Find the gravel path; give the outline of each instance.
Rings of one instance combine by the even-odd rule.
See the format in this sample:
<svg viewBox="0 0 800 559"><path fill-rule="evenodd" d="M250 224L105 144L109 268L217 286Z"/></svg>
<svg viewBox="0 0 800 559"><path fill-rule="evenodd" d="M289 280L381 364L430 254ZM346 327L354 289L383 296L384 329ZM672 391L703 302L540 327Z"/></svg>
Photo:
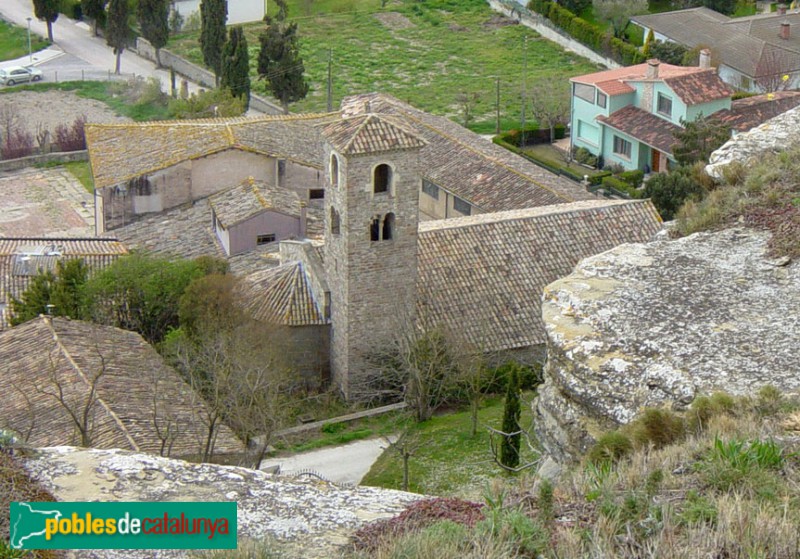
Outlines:
<svg viewBox="0 0 800 559"><path fill-rule="evenodd" d="M47 91L41 92L21 91L0 95L0 120L6 108L10 109L12 114L18 116L20 124L24 125L30 133L35 135L39 124L51 132L51 138L59 124L71 125L80 115L85 115L89 123L126 122L131 121L126 117L117 116L107 105L99 101L79 97L74 92L64 91Z"/></svg>

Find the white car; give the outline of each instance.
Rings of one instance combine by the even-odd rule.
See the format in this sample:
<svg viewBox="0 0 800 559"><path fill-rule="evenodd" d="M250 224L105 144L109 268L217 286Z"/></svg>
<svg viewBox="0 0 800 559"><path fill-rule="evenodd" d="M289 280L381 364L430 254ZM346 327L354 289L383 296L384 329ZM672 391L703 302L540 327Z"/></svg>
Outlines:
<svg viewBox="0 0 800 559"><path fill-rule="evenodd" d="M34 82L42 79L42 71L34 67L27 67L17 66L3 69L0 69L0 84L11 86L20 83L32 81Z"/></svg>

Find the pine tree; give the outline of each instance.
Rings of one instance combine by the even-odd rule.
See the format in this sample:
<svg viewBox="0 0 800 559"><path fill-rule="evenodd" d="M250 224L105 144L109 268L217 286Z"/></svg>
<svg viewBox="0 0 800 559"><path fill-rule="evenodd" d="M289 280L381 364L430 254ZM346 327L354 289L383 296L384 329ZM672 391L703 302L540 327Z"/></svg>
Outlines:
<svg viewBox="0 0 800 559"><path fill-rule="evenodd" d="M169 15L169 4L168 0L138 0L137 14L142 36L155 48L157 66L161 68L160 57L160 49L166 46L169 36L169 27L168 23Z"/></svg>
<svg viewBox="0 0 800 559"><path fill-rule="evenodd" d="M260 49L257 69L260 78L267 80L270 91L282 104L284 111L288 114L289 104L304 98L309 90L309 85L304 76L305 71L303 61L299 53L299 47L297 39L297 23L286 24L286 6L284 0L278 0L279 11L276 18L267 17L266 21L268 25L267 29L260 37Z"/></svg>
<svg viewBox="0 0 800 559"><path fill-rule="evenodd" d="M52 25L58 18L59 14L60 0L33 0L34 9L34 13L38 20L47 22L48 38L51 43L54 41L53 36Z"/></svg>
<svg viewBox="0 0 800 559"><path fill-rule="evenodd" d="M52 288L55 278L54 274L49 271L42 271L31 280L29 287L22 294L21 299L11 298L11 302L10 325L15 326L21 324L37 317L41 314L46 314L48 310L47 305L50 304Z"/></svg>
<svg viewBox="0 0 800 559"><path fill-rule="evenodd" d="M215 73L215 77L218 85L221 71L223 46L226 40L227 0L201 0L200 8L201 18L201 29L200 42L203 55L204 64Z"/></svg>
<svg viewBox="0 0 800 559"><path fill-rule="evenodd" d="M241 26L236 26L230 29L229 38L225 45L222 61L222 72L220 78L220 84L222 88L229 89L234 96L241 98L245 101L245 107L249 106L250 95L249 56L246 38Z"/></svg>
<svg viewBox="0 0 800 559"><path fill-rule="evenodd" d="M521 411L519 380L518 372L516 366L510 370L508 381L505 401L502 427L503 437L501 447L500 463L506 467L511 469L515 468L519 465L521 437L519 422Z"/></svg>
<svg viewBox="0 0 800 559"><path fill-rule="evenodd" d="M650 58L651 45L654 41L654 33L652 27L648 32L645 41L644 40L643 53L646 60Z"/></svg>
<svg viewBox="0 0 800 559"><path fill-rule="evenodd" d="M129 12L127 0L110 0L109 4L107 28L106 29L106 43L113 48L113 51L116 56L116 64L115 73L120 74L121 56L126 47L130 44L132 37L132 33L128 23Z"/></svg>
<svg viewBox="0 0 800 559"><path fill-rule="evenodd" d="M21 299L11 298L11 325L17 325L37 317L42 314L49 314L55 316L68 316L75 319L82 319L84 315L84 286L88 279L88 268L82 259L72 259L57 262L56 273L42 270L33 278L29 286L23 293Z"/></svg>
<svg viewBox="0 0 800 559"><path fill-rule="evenodd" d="M105 21L105 8L108 0L81 0L81 7L83 14L87 16L93 20L93 32L94 36L98 36L98 27L102 25Z"/></svg>

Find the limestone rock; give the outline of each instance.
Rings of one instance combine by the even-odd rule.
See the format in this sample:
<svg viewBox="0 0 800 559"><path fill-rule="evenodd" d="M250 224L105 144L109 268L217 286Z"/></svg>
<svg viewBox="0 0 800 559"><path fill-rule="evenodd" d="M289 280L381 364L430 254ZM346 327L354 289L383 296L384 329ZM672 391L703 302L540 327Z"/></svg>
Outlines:
<svg viewBox="0 0 800 559"><path fill-rule="evenodd" d="M698 394L724 390L734 394L749 394L768 384L789 392L800 390L800 263L766 257L768 234L747 229L731 229L716 233L700 233L678 240L624 245L582 261L571 275L554 282L545 289L542 310L547 333L548 360L543 385L535 405L537 435L551 456L562 463L581 456L602 432L629 422L643 407L666 406L684 410Z"/></svg>
<svg viewBox="0 0 800 559"><path fill-rule="evenodd" d="M711 154L708 164L705 169L708 174L717 179L721 179L726 166L735 161L745 164L767 153L778 152L797 145L800 140L800 107L796 107L771 119L760 125L748 131L738 134Z"/></svg>
<svg viewBox="0 0 800 559"><path fill-rule="evenodd" d="M348 542L349 536L364 523L381 518L395 516L409 504L423 496L397 491L366 487L345 489L323 482L305 482L283 479L263 472L238 467L193 463L118 450L79 449L70 447L55 447L37 450L34 456L23 460L25 469L60 501L238 501L239 538L261 539L271 536L281 546L281 557L324 558L339 556L339 547ZM188 557L190 552L177 550L150 551L122 550L82 550L74 557L82 559L167 559Z"/></svg>

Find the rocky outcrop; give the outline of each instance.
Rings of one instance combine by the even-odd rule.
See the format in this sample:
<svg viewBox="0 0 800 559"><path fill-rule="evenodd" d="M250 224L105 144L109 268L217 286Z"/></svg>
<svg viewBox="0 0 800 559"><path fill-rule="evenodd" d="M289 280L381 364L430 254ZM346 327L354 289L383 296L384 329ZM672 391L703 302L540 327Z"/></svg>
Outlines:
<svg viewBox="0 0 800 559"><path fill-rule="evenodd" d="M740 162L745 164L768 153L783 151L798 144L800 140L800 107L796 107L767 121L759 126L735 136L711 154L706 170L708 174L717 179L721 179L723 175L723 169L733 162Z"/></svg>
<svg viewBox="0 0 800 559"><path fill-rule="evenodd" d="M365 487L345 489L320 481L301 482L283 479L263 472L236 467L192 463L118 450L75 449L70 446L38 449L23 462L24 468L60 501L238 501L238 537L259 540L270 537L280 547L280 557L325 558L338 556L340 547L348 542L349 536L365 522L396 515L408 504L423 497L412 493ZM75 559L157 559L189 557L188 552L176 550L152 551L120 550L81 550Z"/></svg>
<svg viewBox="0 0 800 559"><path fill-rule="evenodd" d="M800 344L800 263L786 259L772 260L765 253L769 234L746 229L735 229L714 233L700 233L679 240L624 245L582 261L572 274L546 287L542 310L547 333L548 358L544 384L535 405L537 435L550 455L561 463L580 457L601 433L630 421L643 407L666 406L684 410L698 394L722 390L735 394L749 394L768 384L793 392L800 389L798 348Z"/></svg>

